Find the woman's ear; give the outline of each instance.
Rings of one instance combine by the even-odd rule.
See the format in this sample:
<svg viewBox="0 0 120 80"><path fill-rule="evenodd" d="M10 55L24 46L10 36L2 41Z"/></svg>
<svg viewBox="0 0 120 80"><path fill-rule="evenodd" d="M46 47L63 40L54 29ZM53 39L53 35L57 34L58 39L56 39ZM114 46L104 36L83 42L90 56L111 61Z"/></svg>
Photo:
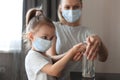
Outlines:
<svg viewBox="0 0 120 80"><path fill-rule="evenodd" d="M81 0L81 10L83 7L83 2Z"/></svg>
<svg viewBox="0 0 120 80"><path fill-rule="evenodd" d="M59 11L62 12L62 7L63 6L59 5Z"/></svg>

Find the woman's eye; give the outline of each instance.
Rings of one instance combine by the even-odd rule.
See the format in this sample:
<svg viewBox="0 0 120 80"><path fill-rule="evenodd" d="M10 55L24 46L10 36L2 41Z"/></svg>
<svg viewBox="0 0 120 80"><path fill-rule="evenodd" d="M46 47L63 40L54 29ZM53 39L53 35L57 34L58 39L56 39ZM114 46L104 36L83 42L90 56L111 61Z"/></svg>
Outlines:
<svg viewBox="0 0 120 80"><path fill-rule="evenodd" d="M74 9L79 9L81 7L79 6L74 6L73 10Z"/></svg>
<svg viewBox="0 0 120 80"><path fill-rule="evenodd" d="M67 10L71 8L69 6L65 6L66 11Z"/></svg>

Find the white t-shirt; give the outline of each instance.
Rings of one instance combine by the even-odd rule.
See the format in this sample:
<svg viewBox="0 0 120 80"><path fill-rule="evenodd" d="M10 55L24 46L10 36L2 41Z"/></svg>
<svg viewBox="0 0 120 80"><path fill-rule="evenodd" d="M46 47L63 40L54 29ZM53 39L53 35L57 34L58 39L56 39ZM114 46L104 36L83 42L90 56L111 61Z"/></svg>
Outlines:
<svg viewBox="0 0 120 80"><path fill-rule="evenodd" d="M42 54L32 50L30 50L27 55L25 59L25 66L28 78L28 80L56 80L54 77L50 76L40 70L47 64L50 63L52 64L52 63L51 59L42 55Z"/></svg>
<svg viewBox="0 0 120 80"><path fill-rule="evenodd" d="M93 33L89 28L82 26L78 26L74 27L66 25L63 25L59 22L54 22L54 24L56 28L56 34L57 38L56 47L57 54L62 54L66 52L70 49L76 44L81 43L79 42L84 42L89 35L93 34ZM71 72L75 72L73 71L80 72L81 72L81 62L79 61L76 62L70 61L67 65L63 71L63 72L59 80L69 80L70 71Z"/></svg>

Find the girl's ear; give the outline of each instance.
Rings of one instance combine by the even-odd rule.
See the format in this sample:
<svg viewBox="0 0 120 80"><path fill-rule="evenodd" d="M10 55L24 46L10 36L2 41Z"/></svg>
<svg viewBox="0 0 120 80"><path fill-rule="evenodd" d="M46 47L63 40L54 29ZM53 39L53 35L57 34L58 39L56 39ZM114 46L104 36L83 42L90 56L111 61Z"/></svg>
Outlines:
<svg viewBox="0 0 120 80"><path fill-rule="evenodd" d="M31 32L29 32L27 38L28 36L28 40L29 38L32 42L34 40L33 33Z"/></svg>

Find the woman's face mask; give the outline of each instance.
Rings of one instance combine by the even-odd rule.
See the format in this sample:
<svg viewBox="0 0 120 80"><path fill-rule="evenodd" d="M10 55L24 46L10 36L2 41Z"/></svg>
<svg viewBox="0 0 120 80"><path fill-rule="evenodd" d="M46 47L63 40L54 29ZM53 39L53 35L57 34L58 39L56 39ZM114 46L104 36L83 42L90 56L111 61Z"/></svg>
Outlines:
<svg viewBox="0 0 120 80"><path fill-rule="evenodd" d="M79 9L75 9L77 10L64 10L62 11L62 15L66 21L71 23L75 22L80 19L81 14L81 10Z"/></svg>
<svg viewBox="0 0 120 80"><path fill-rule="evenodd" d="M33 46L35 49L36 50L42 52L46 52L51 46L52 41L40 38L36 38L34 42L33 40Z"/></svg>
<svg viewBox="0 0 120 80"><path fill-rule="evenodd" d="M82 6L82 2L79 1L81 0L61 0L60 8L61 12L62 15L64 19L68 22L72 23L78 21L80 19Z"/></svg>

